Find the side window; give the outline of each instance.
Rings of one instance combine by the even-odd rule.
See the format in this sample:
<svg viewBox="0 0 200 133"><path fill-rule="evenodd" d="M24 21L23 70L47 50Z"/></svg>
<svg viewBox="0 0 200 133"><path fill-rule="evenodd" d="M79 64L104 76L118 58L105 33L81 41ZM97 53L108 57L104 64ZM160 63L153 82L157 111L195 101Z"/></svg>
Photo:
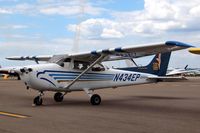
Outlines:
<svg viewBox="0 0 200 133"><path fill-rule="evenodd" d="M101 64L96 64L96 65L92 67L92 71L105 71L105 69L103 65Z"/></svg>
<svg viewBox="0 0 200 133"><path fill-rule="evenodd" d="M69 58L67 58L63 61L64 65L65 68L69 68L71 63L71 59Z"/></svg>
<svg viewBox="0 0 200 133"><path fill-rule="evenodd" d="M84 70L88 68L89 64L88 62L78 61L75 60L74 63L74 69Z"/></svg>
<svg viewBox="0 0 200 133"><path fill-rule="evenodd" d="M71 62L71 59L69 58L67 58L63 61L66 62Z"/></svg>

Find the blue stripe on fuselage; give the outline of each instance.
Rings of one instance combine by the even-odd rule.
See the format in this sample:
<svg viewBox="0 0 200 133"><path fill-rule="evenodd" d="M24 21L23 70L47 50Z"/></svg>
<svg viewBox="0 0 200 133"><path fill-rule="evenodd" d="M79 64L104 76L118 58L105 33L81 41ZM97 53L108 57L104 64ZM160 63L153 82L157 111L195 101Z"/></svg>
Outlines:
<svg viewBox="0 0 200 133"><path fill-rule="evenodd" d="M67 71L63 71L49 70L44 70L43 72L39 72L37 73L37 77L42 74L44 74L48 72L54 73L58 73L71 74L79 74L82 72L77 72ZM100 75L107 76L105 75L109 76L113 76L113 74L108 74L94 73L86 73L85 76L87 74L92 75L96 75L94 74L99 75Z"/></svg>
<svg viewBox="0 0 200 133"><path fill-rule="evenodd" d="M72 80L76 78L80 73L81 75L81 72L64 71L46 70L42 71L44 72L39 72L37 73L37 77L39 77L39 75L47 73L49 73L48 75L51 77L55 80L64 80L62 79L68 80ZM81 76L80 80L112 80L115 74L110 74L94 73L85 73L85 74Z"/></svg>
<svg viewBox="0 0 200 133"><path fill-rule="evenodd" d="M78 80L112 80L114 78L82 78L82 77ZM76 78L77 77L54 77L55 80L63 80L61 79L72 80Z"/></svg>
<svg viewBox="0 0 200 133"><path fill-rule="evenodd" d="M84 74L83 76L92 77L112 77L115 75L106 75L92 74L93 75L88 74ZM53 77L58 76L77 76L80 74L49 74L49 76Z"/></svg>

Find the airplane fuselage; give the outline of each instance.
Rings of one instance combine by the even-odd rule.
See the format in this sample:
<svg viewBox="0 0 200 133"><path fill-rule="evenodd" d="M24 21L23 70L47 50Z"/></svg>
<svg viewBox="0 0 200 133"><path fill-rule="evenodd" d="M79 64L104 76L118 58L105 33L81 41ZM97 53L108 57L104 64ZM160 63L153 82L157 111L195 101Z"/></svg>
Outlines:
<svg viewBox="0 0 200 133"><path fill-rule="evenodd" d="M24 70L19 71L23 71L20 75L21 80L29 87L40 91L61 91L65 92L76 91L80 91L84 89L87 89L92 90L106 88L113 87L126 86L136 84L140 84L149 83L153 81L147 79L148 76L153 76L150 74L127 71L115 69L106 69L103 71L93 71L91 70L86 73L74 84L69 88L67 89L64 87L66 86L74 80L82 71L83 70L78 70L66 68L60 66L54 63L46 63L48 64L44 64L32 65L24 67Z"/></svg>

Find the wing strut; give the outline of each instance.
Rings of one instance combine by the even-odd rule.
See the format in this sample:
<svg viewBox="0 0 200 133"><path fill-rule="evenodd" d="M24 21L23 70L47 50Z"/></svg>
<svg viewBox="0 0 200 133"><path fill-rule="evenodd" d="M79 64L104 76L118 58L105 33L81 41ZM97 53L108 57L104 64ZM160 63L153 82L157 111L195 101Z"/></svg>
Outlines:
<svg viewBox="0 0 200 133"><path fill-rule="evenodd" d="M134 58L130 58L130 59L134 64L137 68L138 67L137 63L132 59Z"/></svg>
<svg viewBox="0 0 200 133"><path fill-rule="evenodd" d="M37 65L38 63L39 65L39 62L37 58L35 57L33 57L33 58Z"/></svg>
<svg viewBox="0 0 200 133"><path fill-rule="evenodd" d="M103 60L103 59L106 55L103 54L95 61L86 69L79 75L69 84L65 87L63 88L65 89L69 89L75 82L81 78L81 76L88 72L92 67L98 63Z"/></svg>

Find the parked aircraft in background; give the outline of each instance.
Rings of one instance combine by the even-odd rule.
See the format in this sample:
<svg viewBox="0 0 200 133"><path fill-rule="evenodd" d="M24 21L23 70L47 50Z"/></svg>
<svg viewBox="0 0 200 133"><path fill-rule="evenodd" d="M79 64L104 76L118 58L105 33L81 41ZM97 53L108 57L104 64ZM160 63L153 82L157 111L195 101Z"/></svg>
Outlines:
<svg viewBox="0 0 200 133"><path fill-rule="evenodd" d="M0 74L0 79L5 79L3 80L8 79L9 75L10 74ZM1 69L1 64L0 67Z"/></svg>
<svg viewBox="0 0 200 133"><path fill-rule="evenodd" d="M5 80L9 78L9 74L0 74L1 79L4 79Z"/></svg>
<svg viewBox="0 0 200 133"><path fill-rule="evenodd" d="M188 65L186 65L184 69L180 68L178 68L168 69L168 71L166 75L167 76L181 75L187 74L190 73L196 73L200 71L197 69L188 68Z"/></svg>
<svg viewBox="0 0 200 133"><path fill-rule="evenodd" d="M200 54L200 48L190 48L189 51L190 52L194 54Z"/></svg>
<svg viewBox="0 0 200 133"><path fill-rule="evenodd" d="M193 46L184 43L173 41L166 41L168 42L152 44L133 46L121 47L90 51L90 52L75 53L59 55L45 56L17 56L9 57L6 59L15 60L32 60L38 63L41 61L48 61L44 64L38 64L25 66L21 67L5 68L0 68L0 73L17 75L25 84L27 88L31 88L39 91L39 95L35 97L33 103L36 105L42 105L42 97L45 91L52 91L56 92L53 99L57 102L61 102L66 94L70 92L77 91L85 91L90 98L91 105L99 105L101 102L101 97L97 94L93 94L93 90L113 87L114 88L122 86L141 84L153 83L157 82L161 79L168 79L172 77L165 77L171 53L171 51L174 51L188 48ZM140 67L115 68L109 68L101 64L104 62L117 60L132 59L152 55L156 54L152 61L151 61L149 65Z"/></svg>

